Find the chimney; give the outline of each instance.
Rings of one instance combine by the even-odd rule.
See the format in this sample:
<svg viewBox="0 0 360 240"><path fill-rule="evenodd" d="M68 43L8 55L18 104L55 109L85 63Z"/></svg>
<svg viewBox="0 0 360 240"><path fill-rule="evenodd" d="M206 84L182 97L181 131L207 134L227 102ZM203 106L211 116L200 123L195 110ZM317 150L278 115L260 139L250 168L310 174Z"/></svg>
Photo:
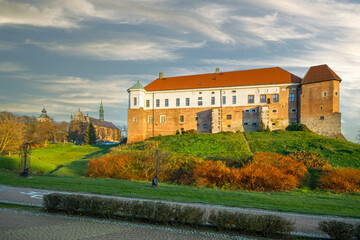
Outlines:
<svg viewBox="0 0 360 240"><path fill-rule="evenodd" d="M216 71L215 73L219 74L220 72L219 68L217 66Z"/></svg>
<svg viewBox="0 0 360 240"><path fill-rule="evenodd" d="M160 72L159 75L159 79L163 79L163 72Z"/></svg>

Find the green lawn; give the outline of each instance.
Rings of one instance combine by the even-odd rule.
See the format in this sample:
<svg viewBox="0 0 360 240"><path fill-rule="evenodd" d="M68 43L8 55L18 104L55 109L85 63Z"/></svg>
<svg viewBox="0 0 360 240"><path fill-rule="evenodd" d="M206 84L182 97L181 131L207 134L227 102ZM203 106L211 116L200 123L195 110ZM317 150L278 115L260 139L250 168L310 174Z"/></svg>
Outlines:
<svg viewBox="0 0 360 240"><path fill-rule="evenodd" d="M212 204L236 207L256 208L270 210L285 211L303 213L344 216L345 217L360 217L360 194L338 194L322 191L309 191L305 189L288 192L267 193L261 192L233 191L226 191L215 189L180 186L172 184L160 183L160 187L156 189L151 188L151 182L142 182L119 180L66 177L52 176L35 176L26 179L17 177L18 175L11 174L0 171L0 184L37 188L93 193L129 197L155 199L183 202Z"/></svg>
<svg viewBox="0 0 360 240"><path fill-rule="evenodd" d="M282 131L278 132L252 132L246 133L247 138L251 147L254 152L269 151L287 155L286 154L291 151L299 151L303 150L310 151L314 151L319 153L320 157L328 159L331 165L337 167L351 167L360 169L360 145L340 139L332 139L312 133L306 132L297 132Z"/></svg>
<svg viewBox="0 0 360 240"><path fill-rule="evenodd" d="M88 145L80 146L69 144L59 144L55 145L50 145L46 147L33 150L31 153L31 167L34 173L41 170L47 173L52 172L51 174L62 176L83 176L85 172L87 162L89 159L101 156L107 153L110 147L111 146L102 146L98 145L92 146ZM19 168L21 159L17 156L11 156L11 157L0 155L0 169L14 170Z"/></svg>
<svg viewBox="0 0 360 240"><path fill-rule="evenodd" d="M218 133L216 134L195 134L177 135L154 137L146 141L135 144L129 147L129 149L142 149L144 144L148 141L160 141L159 149L164 151L184 154L190 156L208 159L222 160L223 159L241 159L251 155L242 133Z"/></svg>

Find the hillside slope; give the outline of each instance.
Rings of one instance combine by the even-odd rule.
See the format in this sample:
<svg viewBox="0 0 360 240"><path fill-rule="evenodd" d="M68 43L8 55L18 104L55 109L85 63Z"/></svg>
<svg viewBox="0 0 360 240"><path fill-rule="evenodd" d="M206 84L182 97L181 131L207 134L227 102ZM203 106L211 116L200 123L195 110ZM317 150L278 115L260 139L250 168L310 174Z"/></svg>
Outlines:
<svg viewBox="0 0 360 240"><path fill-rule="evenodd" d="M251 148L254 153L267 151L271 152L275 152L286 155L290 152L303 150L308 151L314 151L319 153L320 157L328 159L331 165L337 167L351 167L360 169L360 145L350 142L344 140L332 139L309 132L300 132L281 131L277 132L253 132L245 133ZM155 141L159 142L159 149L165 151L184 154L190 156L216 160L238 159L239 160L251 155L244 138L243 133L218 133L216 134L199 134L177 135L155 137L141 142L130 145L127 149L132 150L141 150L145 148L148 143Z"/></svg>
<svg viewBox="0 0 360 240"><path fill-rule="evenodd" d="M42 148L36 149L31 152L30 165L32 169L35 173L40 170L46 173L53 171L52 175L65 176L83 176L85 172L87 163L90 158L99 157L107 153L110 146L92 146L88 145L80 146L69 144L59 144L57 145L50 145L46 147ZM0 156L0 168L6 169L12 171L18 169L20 164L21 159L17 156L8 157L8 156Z"/></svg>

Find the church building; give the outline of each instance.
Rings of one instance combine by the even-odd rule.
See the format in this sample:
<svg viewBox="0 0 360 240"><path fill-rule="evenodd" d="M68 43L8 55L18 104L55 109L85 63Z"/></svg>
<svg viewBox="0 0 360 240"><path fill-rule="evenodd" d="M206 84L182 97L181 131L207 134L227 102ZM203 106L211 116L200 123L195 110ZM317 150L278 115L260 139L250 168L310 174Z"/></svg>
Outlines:
<svg viewBox="0 0 360 240"><path fill-rule="evenodd" d="M87 115L86 116L80 111L80 107L78 110L74 115L74 118L71 114L70 121L70 125L73 124L79 123L85 126L90 123L95 127L96 131L97 139L99 140L113 142L120 142L121 140L121 132L113 123L105 121L104 118L104 111L102 101L100 106L99 113L99 119L94 118ZM86 129L84 126L82 129Z"/></svg>
<svg viewBox="0 0 360 240"><path fill-rule="evenodd" d="M326 65L319 65L310 68L303 79L281 68L277 67L227 72L220 72L219 68L213 73L185 76L165 77L161 72L159 78L144 87L138 82L128 89L129 97L128 122L128 142L140 141L154 136L175 134L177 130L184 131L194 129L199 133L215 133L223 131L257 131L262 128L271 130L284 129L288 126L295 123L303 123L316 133L330 137L334 137L341 133L341 114L339 110L339 85L342 79Z"/></svg>

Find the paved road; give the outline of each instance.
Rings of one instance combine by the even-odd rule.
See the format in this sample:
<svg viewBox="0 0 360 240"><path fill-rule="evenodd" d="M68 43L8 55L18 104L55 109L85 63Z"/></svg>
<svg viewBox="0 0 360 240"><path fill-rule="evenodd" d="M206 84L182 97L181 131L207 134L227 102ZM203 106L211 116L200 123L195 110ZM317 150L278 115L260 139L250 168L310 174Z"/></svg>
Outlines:
<svg viewBox="0 0 360 240"><path fill-rule="evenodd" d="M185 205L190 205L204 208L208 210L217 209L223 209L231 211L237 211L245 213L258 214L269 214L278 215L283 217L294 222L295 224L295 233L303 236L326 237L317 227L320 221L331 220L335 220L348 222L353 224L356 223L360 223L360 218L346 218L327 216L321 216L304 214L288 213L271 211L267 211L252 209L235 208L220 206L209 205L199 204L190 204L182 203L168 202L166 203ZM38 206L42 206L42 198L44 194L56 192L64 193L69 194L81 194L83 193L62 192L58 191L24 188L12 187L4 185L0 185L0 202L17 203L21 204L25 203ZM113 198L125 200L133 200L135 198L129 198L91 194L84 194L82 195L96 196L100 197ZM140 199L136 199L136 200L149 201L154 201L152 200ZM167 202L165 201L159 201L162 202Z"/></svg>
<svg viewBox="0 0 360 240"><path fill-rule="evenodd" d="M171 239L178 240L204 240L208 239L213 240L236 239L241 240L257 240L254 238L250 238L198 231L192 231L141 224L128 223L126 222L94 219L82 217L75 217L56 214L36 213L0 208L0 238L3 240L39 240L44 239L49 240L53 239L76 240L84 239L91 240L131 239L142 240L150 240L154 239L165 240Z"/></svg>

